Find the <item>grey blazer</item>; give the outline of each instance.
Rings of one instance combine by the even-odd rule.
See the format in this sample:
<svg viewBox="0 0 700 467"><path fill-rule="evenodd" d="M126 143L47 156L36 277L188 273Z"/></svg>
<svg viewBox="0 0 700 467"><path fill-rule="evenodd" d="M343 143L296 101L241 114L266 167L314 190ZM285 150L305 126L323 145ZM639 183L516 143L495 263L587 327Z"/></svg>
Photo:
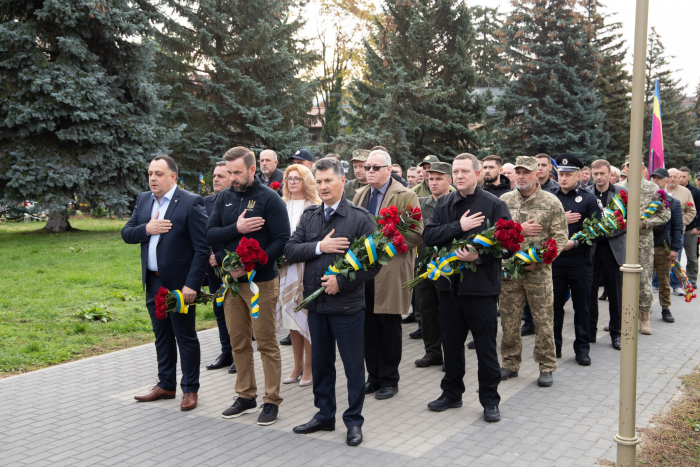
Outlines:
<svg viewBox="0 0 700 467"><path fill-rule="evenodd" d="M613 232L611 236L606 237L607 241L608 241L617 263L621 266L624 265L626 253L626 229L619 230L619 229ZM602 212L603 208L607 207L611 197L609 191L605 196L606 199L598 199L598 209ZM612 185L616 194L620 193L622 191L628 192L626 189L617 185ZM595 185L584 186L585 190L595 195ZM593 243L591 252L595 255L596 243Z"/></svg>

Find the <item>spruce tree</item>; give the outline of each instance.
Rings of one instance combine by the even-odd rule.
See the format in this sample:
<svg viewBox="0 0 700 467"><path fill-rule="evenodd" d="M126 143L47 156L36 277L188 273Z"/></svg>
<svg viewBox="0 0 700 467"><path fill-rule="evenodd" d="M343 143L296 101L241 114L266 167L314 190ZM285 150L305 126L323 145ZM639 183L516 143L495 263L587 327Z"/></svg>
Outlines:
<svg viewBox="0 0 700 467"><path fill-rule="evenodd" d="M600 70L596 77L594 85L600 97L600 109L604 114L604 121L603 128L610 136L608 144L597 156L608 160L611 164L619 166L623 163L629 151L630 125L631 78L625 64L627 49L621 33L622 23L611 21L611 15L600 12L603 6L598 0L583 0L583 9L589 24L589 41L599 52L601 57Z"/></svg>
<svg viewBox="0 0 700 467"><path fill-rule="evenodd" d="M350 111L346 113L352 134L341 140L351 148L366 148L379 144L383 145L401 165L408 166L432 154L447 160L464 151L476 152L480 145L480 134L469 125L483 121L489 100L487 96L474 95L473 89L476 84L476 74L473 64L473 30L470 11L464 2L453 0L388 0L383 7L383 14L376 20L376 32L365 43L366 72L362 80L355 80L351 86Z"/></svg>
<svg viewBox="0 0 700 467"><path fill-rule="evenodd" d="M679 80L674 75L677 71L671 70L669 60L673 56L667 56L661 37L652 26L649 36L646 63L646 74L645 111L644 126L645 130L644 143L644 157L648 164L655 86L655 82L658 78L661 101L661 112L663 129L664 161L667 168L678 167L692 163L695 156L694 142L697 136L697 118L690 108L683 108L682 104L685 98L684 91Z"/></svg>
<svg viewBox="0 0 700 467"><path fill-rule="evenodd" d="M502 59L500 52L502 49L501 43L496 34L496 33L503 25L503 14L498 12L498 8L492 8L480 6L473 6L471 10L475 32L474 45L474 64L477 77L477 86L486 87L497 86L501 77L503 76L498 67Z"/></svg>
<svg viewBox="0 0 700 467"><path fill-rule="evenodd" d="M173 13L165 20L160 38L162 49L159 59L162 80L172 88L167 116L169 124L175 127L183 125L182 137L173 144L173 156L182 163L186 172L193 175L211 170L211 161L219 159L229 147L241 145L253 148L268 148L276 150L282 156L291 155L308 141L309 135L306 126L316 90L315 84L300 78L301 73L312 66L317 56L306 50L308 42L297 37L303 23L294 17L295 2L290 0L205 0L194 2L187 0L165 0L166 5Z"/></svg>
<svg viewBox="0 0 700 467"><path fill-rule="evenodd" d="M600 56L596 48L587 40L588 24L576 0L516 0L499 34L503 45L505 58L499 69L509 78L496 104L504 119L498 128L500 152L504 156L533 155L543 152L553 156L566 152L574 154L586 163L598 158L606 146L609 138L603 127L604 115L600 108L600 99L595 88L595 80L600 68Z"/></svg>
<svg viewBox="0 0 700 467"><path fill-rule="evenodd" d="M0 162L0 177L5 201L34 200L50 212L46 229L53 232L71 230L67 209L70 202L87 200L92 205L101 203L118 214L126 210L138 194L147 186L146 166L169 136L160 123L161 91L154 78L154 45L149 40L157 13L148 1L114 0L106 4L91 0L36 1L31 2L7 1L0 3Z"/></svg>

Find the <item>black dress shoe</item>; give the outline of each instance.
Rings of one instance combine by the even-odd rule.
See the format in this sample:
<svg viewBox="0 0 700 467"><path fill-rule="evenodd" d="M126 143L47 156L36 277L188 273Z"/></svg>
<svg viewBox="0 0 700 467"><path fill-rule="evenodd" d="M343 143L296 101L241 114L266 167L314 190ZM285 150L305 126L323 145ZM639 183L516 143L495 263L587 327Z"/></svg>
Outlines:
<svg viewBox="0 0 700 467"><path fill-rule="evenodd" d="M365 390L366 394L371 394L377 392L380 388L379 384L375 383L367 382L365 385Z"/></svg>
<svg viewBox="0 0 700 467"><path fill-rule="evenodd" d="M288 336L279 341L279 344L282 345L292 345L291 339L291 335L289 333Z"/></svg>
<svg viewBox="0 0 700 467"><path fill-rule="evenodd" d="M314 418L312 418L308 423L294 427L292 432L299 434L308 434L313 433L319 431L335 431L335 425L322 423Z"/></svg>
<svg viewBox="0 0 700 467"><path fill-rule="evenodd" d="M231 354L222 353L218 356L216 360L210 364L206 366L206 370L213 370L223 368L229 366L233 362L233 358Z"/></svg>
<svg viewBox="0 0 700 467"><path fill-rule="evenodd" d="M500 412L498 406L485 406L483 411L484 415L484 420L487 422L497 422L501 420Z"/></svg>
<svg viewBox="0 0 700 467"><path fill-rule="evenodd" d="M578 364L583 366L587 366L591 365L591 360L589 355L587 354L577 354L576 356L576 360Z"/></svg>
<svg viewBox="0 0 700 467"><path fill-rule="evenodd" d="M518 377L518 372L510 370L505 368L501 368L500 370L501 376L501 381L504 381L510 378Z"/></svg>
<svg viewBox="0 0 700 467"><path fill-rule="evenodd" d="M402 324L407 324L414 323L416 322L415 317L415 315L412 311L406 318L402 319Z"/></svg>
<svg viewBox="0 0 700 467"><path fill-rule="evenodd" d="M460 408L463 404L461 400L457 401L452 401L442 396L441 395L438 399L433 401L428 404L428 408L433 411L440 412L444 411L450 408Z"/></svg>
<svg viewBox="0 0 700 467"><path fill-rule="evenodd" d="M617 350L621 350L621 338L619 337L615 337L613 338L612 339L612 347Z"/></svg>
<svg viewBox="0 0 700 467"><path fill-rule="evenodd" d="M562 358L562 353L560 349L557 349L556 352L556 358Z"/></svg>
<svg viewBox="0 0 700 467"><path fill-rule="evenodd" d="M535 328L536 327L525 324L523 324L521 328L521 336L535 335Z"/></svg>
<svg viewBox="0 0 700 467"><path fill-rule="evenodd" d="M391 398L399 392L398 385L391 387L383 387L378 390L375 395L375 398L379 400L383 400Z"/></svg>
<svg viewBox="0 0 700 467"><path fill-rule="evenodd" d="M470 340L472 341L468 342L467 347L469 349L475 349L475 344L474 340Z"/></svg>
<svg viewBox="0 0 700 467"><path fill-rule="evenodd" d="M235 367L235 362L232 362L230 367L228 371L229 374L236 374L237 372L236 365Z"/></svg>
<svg viewBox="0 0 700 467"><path fill-rule="evenodd" d="M432 358L427 355L419 359L415 360L415 365L420 368L426 368L426 367L442 365L443 361L442 358Z"/></svg>
<svg viewBox="0 0 700 467"><path fill-rule="evenodd" d="M350 446L357 446L361 444L363 439L361 427L357 426L349 426L347 433L346 444Z"/></svg>
<svg viewBox="0 0 700 467"><path fill-rule="evenodd" d="M668 323L674 323L675 319L668 308L663 308L662 311L662 320Z"/></svg>
<svg viewBox="0 0 700 467"><path fill-rule="evenodd" d="M409 333L409 337L413 339L422 339L423 337L421 328L418 328L417 330L411 333Z"/></svg>

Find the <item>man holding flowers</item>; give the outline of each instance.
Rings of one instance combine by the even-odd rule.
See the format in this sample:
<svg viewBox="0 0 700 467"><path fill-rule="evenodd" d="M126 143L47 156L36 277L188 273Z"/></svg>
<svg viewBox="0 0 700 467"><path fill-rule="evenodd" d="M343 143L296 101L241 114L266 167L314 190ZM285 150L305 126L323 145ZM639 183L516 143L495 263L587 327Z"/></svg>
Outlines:
<svg viewBox="0 0 700 467"><path fill-rule="evenodd" d="M547 248L543 263L532 262L525 268L526 274L520 279L507 279L503 281L500 303L502 334L501 354L502 358L501 379L506 380L512 377L517 377L522 358L522 339L520 333L520 324L523 306L529 302L535 326L535 340L534 359L539 364L540 374L537 384L546 388L553 385L552 373L556 370L556 355L553 331L553 290L551 261L564 249L573 246L567 244L567 222L563 206L554 195L543 190L537 182L538 160L532 157L518 156L515 164L516 180L516 190L505 194L501 198L507 206L513 219L521 223L525 240L521 245L521 250L526 249L531 242L537 246L550 239L557 244Z"/></svg>
<svg viewBox="0 0 700 467"><path fill-rule="evenodd" d="M377 262L373 267L357 269L354 281L343 274L334 273L330 268L339 254L345 254L354 239L371 235L376 225L371 215L364 209L353 204L344 197L345 176L342 164L335 159L324 158L315 163L315 178L322 205L309 206L304 212L284 252L287 262L292 263L304 262L304 297L308 298L320 287L325 287L325 292L307 304L309 330L312 343L312 367L314 402L319 411L308 423L295 427L293 431L299 434L306 434L318 431L333 431L335 427L336 402L335 398L336 370L335 348L337 343L347 379L348 391L348 408L342 416L348 431L346 441L348 445L357 446L363 441L361 429L364 419L361 413L365 396L364 347L365 299L365 282L374 278L381 267Z"/></svg>
<svg viewBox="0 0 700 467"><path fill-rule="evenodd" d="M284 247L291 235L286 206L278 194L255 178L255 157L251 151L243 147L235 147L225 153L226 166L231 182L231 188L220 192L207 225L207 240L210 245L222 244L225 251L237 254L241 263L250 265L247 269L236 267L229 273L238 283L240 290L236 296L228 289L224 296L224 311L232 345L234 362L237 370L235 390L238 395L233 405L222 413L222 418L234 418L257 411L257 387L254 371L254 358L251 335L255 335L258 351L262 358L265 383L262 410L258 418L258 425L270 425L276 421L280 402L281 360L279 345L276 338L276 306L279 295L279 278L276 261L283 253ZM259 309L255 310L253 303L256 299ZM257 295L253 286L253 278L258 290ZM258 243L264 254L258 251Z"/></svg>
<svg viewBox="0 0 700 467"><path fill-rule="evenodd" d="M368 374L366 393L376 393L375 399L388 399L398 393L399 372L398 367L401 360L402 340L401 315L407 312L411 301L411 291L402 289L402 283L414 277L414 265L415 249L421 242L422 222L418 222L413 232L404 235L407 252L397 254L372 281L368 281L365 287L366 303L365 336L365 357ZM404 212L408 206L419 207L417 194L391 178L391 157L384 149L376 149L369 153L365 167L368 186L358 190L353 200L354 204L364 207L373 215L379 215L381 210L393 206L399 212ZM394 244L397 250L403 249L403 244Z"/></svg>
<svg viewBox="0 0 700 467"><path fill-rule="evenodd" d="M462 395L464 391L465 359L464 348L467 335L471 330L475 342L478 364L479 398L484 410L485 421L495 422L500 420L498 387L500 380L500 372L496 347L498 297L501 290L501 260L489 254L481 256L474 247L459 248L456 253L459 260L473 262L476 266L475 271L464 267L462 281L459 274L438 277L436 284L439 296L439 321L445 364L445 375L441 381L442 396L427 405L431 410L441 411L462 406ZM464 153L457 156L453 162L453 180L458 190L439 198L425 229L423 236L425 244L430 247L451 249L453 240L467 239L471 234L478 234L487 229L487 222L492 226L499 222L504 223L511 219L507 207L500 199L478 187L479 162L474 155ZM509 239L504 237L498 241L507 244Z"/></svg>

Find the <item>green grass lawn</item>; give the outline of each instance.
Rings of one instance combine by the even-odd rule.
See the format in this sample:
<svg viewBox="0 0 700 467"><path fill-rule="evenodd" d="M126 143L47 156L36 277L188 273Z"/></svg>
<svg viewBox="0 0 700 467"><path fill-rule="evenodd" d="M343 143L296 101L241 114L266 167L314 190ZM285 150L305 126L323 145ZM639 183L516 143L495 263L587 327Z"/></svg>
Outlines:
<svg viewBox="0 0 700 467"><path fill-rule="evenodd" d="M125 220L71 219L71 225L81 231L61 234L37 233L45 223L0 223L0 359L0 377L41 368L50 365L150 342L154 340L140 279L140 245L126 245L119 234ZM199 306L197 312L197 330L207 329L216 325L211 306ZM86 321L74 315L103 306L113 319L108 322Z"/></svg>

